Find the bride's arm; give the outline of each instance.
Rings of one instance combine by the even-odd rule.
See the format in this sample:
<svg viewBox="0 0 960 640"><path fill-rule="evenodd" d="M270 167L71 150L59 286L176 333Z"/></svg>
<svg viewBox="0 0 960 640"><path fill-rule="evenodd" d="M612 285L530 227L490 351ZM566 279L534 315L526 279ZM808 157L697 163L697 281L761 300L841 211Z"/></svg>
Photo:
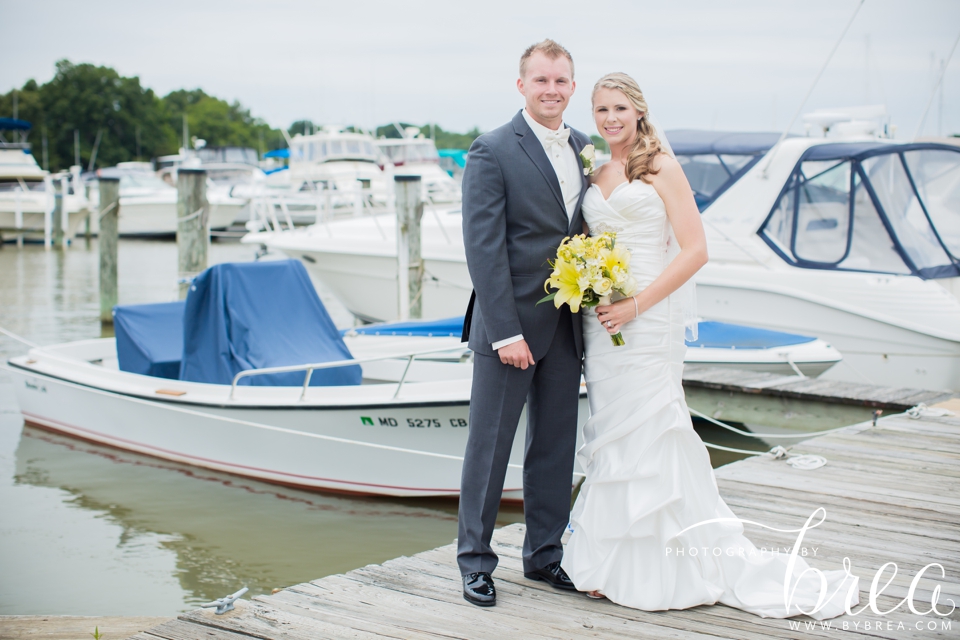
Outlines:
<svg viewBox="0 0 960 640"><path fill-rule="evenodd" d="M659 173L650 177L653 185L664 202L667 214L681 250L677 256L651 284L631 298L627 298L610 305L597 307L598 319L604 324L608 319L612 325L606 329L611 333L616 333L623 325L657 304L686 283L708 261L707 244L699 212L691 189L680 164L671 156L661 155L659 159Z"/></svg>

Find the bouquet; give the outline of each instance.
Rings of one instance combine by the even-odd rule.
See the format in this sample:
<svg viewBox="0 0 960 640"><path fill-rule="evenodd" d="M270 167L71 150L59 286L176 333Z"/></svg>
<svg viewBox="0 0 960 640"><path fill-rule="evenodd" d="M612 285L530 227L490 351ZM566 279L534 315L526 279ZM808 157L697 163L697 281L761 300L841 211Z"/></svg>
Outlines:
<svg viewBox="0 0 960 640"><path fill-rule="evenodd" d="M607 232L597 236L578 235L564 239L558 248L556 260L550 263L554 270L543 286L547 292L551 288L556 289L537 303L553 300L557 309L564 303L569 305L573 313L578 313L581 307L594 307L600 304L608 305L614 291L628 297L636 288L636 283L629 273L630 252L616 246L616 233ZM611 336L614 345L621 346L625 344L622 336L619 332Z"/></svg>

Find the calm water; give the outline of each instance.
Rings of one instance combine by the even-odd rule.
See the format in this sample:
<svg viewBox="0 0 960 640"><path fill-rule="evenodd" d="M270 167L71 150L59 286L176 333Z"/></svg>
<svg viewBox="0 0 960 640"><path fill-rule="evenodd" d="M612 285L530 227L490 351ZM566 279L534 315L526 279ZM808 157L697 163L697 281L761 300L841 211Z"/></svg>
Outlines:
<svg viewBox="0 0 960 640"><path fill-rule="evenodd" d="M451 500L413 500L354 498L297 491L123 452L24 426L8 377L0 369L0 614L171 615L248 586L252 595L446 544L456 536L456 502ZM100 336L97 245L80 240L66 251L45 251L38 246L0 248L0 325L41 345ZM122 304L176 300L176 247L172 242L121 240L119 251L119 296ZM211 246L211 262L254 260L254 247L219 241ZM705 440L745 449L767 449L761 443L713 429L700 431ZM333 298L320 292L338 327L351 326L352 318ZM24 353L24 347L0 335L0 359ZM500 513L501 524L522 521L521 511L505 507ZM737 456L713 457L714 464L726 463Z"/></svg>

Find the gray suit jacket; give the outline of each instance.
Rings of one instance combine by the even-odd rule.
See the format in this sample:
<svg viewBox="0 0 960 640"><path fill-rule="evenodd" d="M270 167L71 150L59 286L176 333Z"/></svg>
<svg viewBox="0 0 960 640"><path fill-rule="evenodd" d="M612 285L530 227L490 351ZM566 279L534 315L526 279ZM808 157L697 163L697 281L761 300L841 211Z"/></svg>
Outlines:
<svg viewBox="0 0 960 640"><path fill-rule="evenodd" d="M494 356L493 343L522 333L536 361L541 359L550 347L560 313L551 302L536 304L545 294L544 283L552 271L547 261L555 259L557 247L566 236L582 233L583 220L580 207L590 182L585 175L574 216L569 222L558 179L540 142L519 111L511 122L477 138L470 149L462 184L463 235L468 268L474 287L464 322L464 339L475 352ZM572 129L569 141L577 156L590 141L585 134ZM573 314L574 337L578 354L583 355L580 315Z"/></svg>

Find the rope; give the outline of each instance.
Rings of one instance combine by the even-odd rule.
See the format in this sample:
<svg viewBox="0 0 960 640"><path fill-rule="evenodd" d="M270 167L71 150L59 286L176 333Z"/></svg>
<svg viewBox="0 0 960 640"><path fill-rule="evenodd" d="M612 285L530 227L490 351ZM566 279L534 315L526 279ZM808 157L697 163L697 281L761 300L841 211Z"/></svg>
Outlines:
<svg viewBox="0 0 960 640"><path fill-rule="evenodd" d="M114 201L109 205L105 208L99 211L98 220L102 220L104 216L108 213L113 209L116 208L120 201Z"/></svg>
<svg viewBox="0 0 960 640"><path fill-rule="evenodd" d="M185 222L193 219L197 217L204 211L204 207L201 207L200 209L193 213L186 216L177 218L178 222Z"/></svg>
<svg viewBox="0 0 960 640"><path fill-rule="evenodd" d="M934 408L928 407L925 403L921 403L911 408L905 412L908 417L915 420L926 417L943 417L956 415L953 411L941 408Z"/></svg>
<svg viewBox="0 0 960 640"><path fill-rule="evenodd" d="M794 439L827 434L848 429L850 425L831 429L813 432L806 432L791 434L770 434L754 433L738 429L713 418L692 408L688 408L689 412L716 425L742 435L757 438L773 438Z"/></svg>
<svg viewBox="0 0 960 640"><path fill-rule="evenodd" d="M42 347L18 335L7 330L0 326L0 333L1 333L32 348L37 349L42 349Z"/></svg>
<svg viewBox="0 0 960 640"><path fill-rule="evenodd" d="M424 275L439 283L458 289L466 291L472 291L472 287L463 285L437 276L425 268L424 269Z"/></svg>

